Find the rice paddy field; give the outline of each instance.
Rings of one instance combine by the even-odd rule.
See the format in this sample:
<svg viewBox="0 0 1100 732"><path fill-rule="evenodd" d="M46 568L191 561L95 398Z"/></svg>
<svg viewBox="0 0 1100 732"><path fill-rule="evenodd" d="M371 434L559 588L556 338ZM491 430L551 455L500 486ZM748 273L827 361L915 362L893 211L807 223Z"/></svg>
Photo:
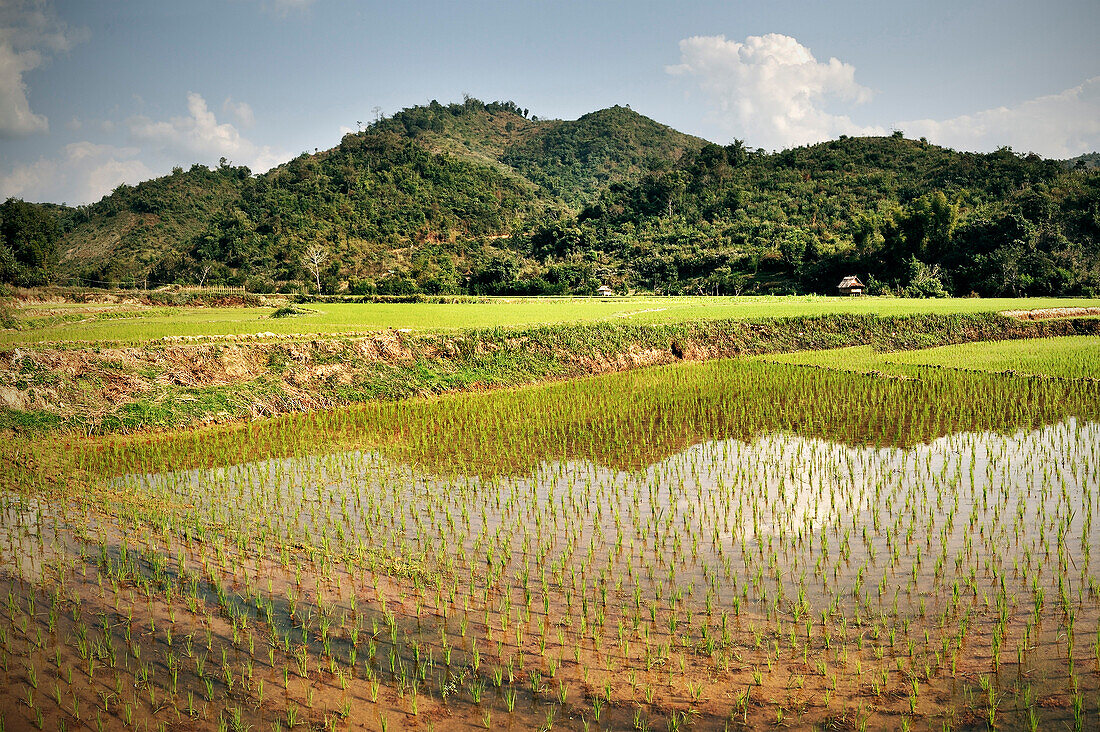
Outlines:
<svg viewBox="0 0 1100 732"><path fill-rule="evenodd" d="M880 371L901 374L921 374L921 367L950 368L997 372L1011 372L1023 375L1060 377L1070 379L1100 379L1100 337L1072 336L1034 340L978 342L907 351L879 352L869 346L757 356L755 360L775 363L796 364L860 371Z"/></svg>
<svg viewBox="0 0 1100 732"><path fill-rule="evenodd" d="M742 297L520 298L491 298L484 302L438 303L318 303L301 306L309 312L287 318L271 318L275 308L218 307L212 308L56 303L23 304L14 311L21 329L0 330L0 347L39 343L140 343L166 337L273 333L277 334L334 335L391 328L438 331L541 324L619 320L642 323L686 322L710 319L740 319L823 315L837 313L900 315L919 313L966 313L1053 308L1100 308L1100 299L1067 299L1057 298L999 299L962 298L930 300L804 296L777 297Z"/></svg>
<svg viewBox="0 0 1100 732"><path fill-rule="evenodd" d="M1100 723L1100 571L1092 563L1100 472L1100 352L1096 338L1067 338L886 354L857 350L677 364L520 389L375 403L190 431L129 435L11 437L2 451L5 488L0 495L0 729L421 730L1030 729L1095 729Z"/></svg>

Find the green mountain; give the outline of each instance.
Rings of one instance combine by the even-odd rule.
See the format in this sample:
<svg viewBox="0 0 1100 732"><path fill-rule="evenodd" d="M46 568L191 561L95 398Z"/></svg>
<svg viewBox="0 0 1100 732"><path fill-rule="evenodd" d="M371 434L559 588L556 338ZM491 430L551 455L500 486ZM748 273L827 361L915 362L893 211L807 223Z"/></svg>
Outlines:
<svg viewBox="0 0 1100 732"><path fill-rule="evenodd" d="M1100 168L1100 152L1092 152L1080 155L1065 161L1066 165L1072 168L1095 169Z"/></svg>
<svg viewBox="0 0 1100 732"><path fill-rule="evenodd" d="M676 131L623 107L618 106L581 116L577 121L550 123L503 149L502 161L555 196L572 205L582 205L592 202L603 188L611 184L637 182L642 176L670 170L686 153L695 153L704 146L705 141Z"/></svg>
<svg viewBox="0 0 1100 732"><path fill-rule="evenodd" d="M244 188L249 184L250 170L225 165L213 170L197 164L185 171L177 167L171 175L143 182L135 186L123 185L97 203L72 209L62 220L65 231L61 248L61 272L63 276L77 276L96 282L111 282L159 276L158 263L182 249L183 245L206 232L223 212L239 205Z"/></svg>
<svg viewBox="0 0 1100 732"><path fill-rule="evenodd" d="M614 182L636 182L645 174L670 169L685 152L696 151L706 144L702 139L687 135L620 106L587 114L574 121L529 119L525 111L510 102L484 104L468 98L464 104L443 106L437 102L405 110L373 126L376 131L390 131L423 142L430 150L480 162L517 174L541 187L542 194L575 205L591 202L602 187Z"/></svg>
<svg viewBox="0 0 1100 732"><path fill-rule="evenodd" d="M532 119L514 104L467 99L463 104L430 104L405 110L344 138L336 148L311 155L305 154L260 176L226 163L213 170L198 166L134 186L123 186L96 204L63 212L60 276L93 283L127 281L242 282L259 291L296 286L303 277L300 253L311 244L321 244L331 251L329 279L341 280L336 287L375 282L386 275L414 273L416 281L433 280L432 288L453 289L464 286L470 269L469 251L491 257L514 233L539 222L570 215L580 203L592 200L599 190L596 180L637 182L643 175L670 168L685 150L697 149L705 143L618 106L572 121ZM383 288L418 289L400 276Z"/></svg>
<svg viewBox="0 0 1100 732"><path fill-rule="evenodd" d="M261 175L225 163L213 170L198 165L134 186L123 186L96 204L75 209L10 202L0 211L0 279L28 283L68 277L104 282L243 284L253 291L304 291L371 293L592 293L600 284L670 293L831 292L842 275L858 274L876 291L997 295L1100 293L1100 172L1082 164L1019 155L1006 148L990 154L962 153L902 137L850 138L768 154L736 141L725 148L676 131L621 106L569 121L536 119L512 102L483 103L469 97L461 104L414 106L347 136L334 149L302 156ZM310 248L328 254L316 271L302 256Z"/></svg>
<svg viewBox="0 0 1100 732"><path fill-rule="evenodd" d="M630 231L629 238L619 239L617 259L631 263L633 281L671 292L828 292L847 273L870 279L872 289L937 295L941 288L956 294L1013 295L1100 292L1100 175L1080 171L1068 173L1060 162L1003 150L988 154L963 153L896 136L849 138L771 154L749 151L737 144L724 148L712 145L684 159L672 174L647 177L635 186L611 186L582 215L582 248L615 241L617 232Z"/></svg>

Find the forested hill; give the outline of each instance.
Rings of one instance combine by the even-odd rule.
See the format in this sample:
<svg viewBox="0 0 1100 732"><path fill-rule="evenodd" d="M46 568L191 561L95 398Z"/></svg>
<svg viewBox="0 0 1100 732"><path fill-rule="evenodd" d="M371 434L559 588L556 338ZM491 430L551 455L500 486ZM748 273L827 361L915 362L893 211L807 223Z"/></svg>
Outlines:
<svg viewBox="0 0 1100 732"><path fill-rule="evenodd" d="M612 186L578 216L579 225L570 235L582 250L598 242L616 241L619 259L636 262L634 277L654 288L683 289L685 281L705 291L828 291L847 273L866 278L873 291L903 291L913 295L960 294L1004 295L1100 293L1100 174L1004 149L990 154L960 153L896 134L889 137L842 139L774 154L749 151L737 144L723 148L711 144L686 159L670 174L645 177L637 186Z"/></svg>
<svg viewBox="0 0 1100 732"><path fill-rule="evenodd" d="M431 149L504 167L541 187L543 193L572 205L590 203L606 185L616 182L637 182L643 174L671 169L685 152L700 150L705 141L660 124L625 107L617 106L587 114L574 121L529 119L527 112L510 103L494 103L482 106L469 100L465 104L444 106L437 103L405 110L375 125L376 130L391 131L423 142Z"/></svg>
<svg viewBox="0 0 1100 732"><path fill-rule="evenodd" d="M28 284L72 277L108 282L243 284L254 291L303 291L370 293L592 293L598 285L672 293L831 292L843 274L857 274L877 290L916 294L1100 294L1100 175L1088 155L1074 161L1052 161L1003 149L991 154L960 153L896 135L876 138L848 138L769 154L736 141L724 148L674 130L623 107L600 110L573 121L539 120L513 103L466 100L460 104L432 104L408 109L349 134L334 149L304 155L259 176L226 162L212 170L200 165L134 186L123 186L96 204L74 209L9 200L0 209L0 279ZM316 273L303 255L308 249L327 255Z"/></svg>
<svg viewBox="0 0 1100 732"><path fill-rule="evenodd" d="M1100 168L1100 152L1093 152L1080 155L1065 162L1071 167L1081 169L1093 169Z"/></svg>

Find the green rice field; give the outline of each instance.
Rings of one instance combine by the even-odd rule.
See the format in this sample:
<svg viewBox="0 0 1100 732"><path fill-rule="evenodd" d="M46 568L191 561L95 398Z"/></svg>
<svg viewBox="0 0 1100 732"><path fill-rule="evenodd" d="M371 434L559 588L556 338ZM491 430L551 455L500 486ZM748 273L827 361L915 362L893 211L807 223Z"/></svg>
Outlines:
<svg viewBox="0 0 1100 732"><path fill-rule="evenodd" d="M1052 376L1073 379L1100 379L1100 338L1089 336L1069 336L1049 339L969 343L910 351L880 352L868 346L862 346L822 351L812 351L755 357L760 361L825 367L858 371L883 371L901 373L920 373L912 367L928 366L998 372L1012 371L1027 375Z"/></svg>
<svg viewBox="0 0 1100 732"><path fill-rule="evenodd" d="M43 342L56 343L88 342L137 343L173 336L208 336L263 333L317 335L393 329L442 330L609 320L643 323L684 322L708 319L809 316L836 313L866 313L884 315L990 312L1061 307L1100 307L1100 300L1039 298L1017 299L988 299L966 298L923 300L892 298L850 298L807 296L755 297L512 299L447 304L425 303L320 303L301 306L311 312L286 318L271 318L274 308L180 308L90 305L85 308L46 304L23 307L16 313L23 328L0 330L0 346Z"/></svg>
<svg viewBox="0 0 1100 732"><path fill-rule="evenodd" d="M1100 725L1100 572L1091 562L1100 474L1100 391L1097 338L1065 338L879 354L857 348L777 357L676 364L532 387L384 402L187 431L97 436L11 437L3 452L8 487L0 496L0 705L3 729L713 730L783 728L826 730L1093 729Z"/></svg>

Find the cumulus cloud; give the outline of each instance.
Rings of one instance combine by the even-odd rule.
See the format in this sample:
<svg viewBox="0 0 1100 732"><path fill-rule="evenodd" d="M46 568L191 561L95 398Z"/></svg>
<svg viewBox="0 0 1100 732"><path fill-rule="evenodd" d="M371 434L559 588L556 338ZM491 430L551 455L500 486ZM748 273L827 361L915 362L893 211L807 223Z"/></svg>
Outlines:
<svg viewBox="0 0 1100 732"><path fill-rule="evenodd" d="M96 201L122 183L135 184L152 176L153 172L138 158L140 151L137 147L119 147L83 141L66 145L57 157L40 159L34 162L17 166L6 172L0 173L0 199L13 196L34 201L64 201L71 204L81 204Z"/></svg>
<svg viewBox="0 0 1100 732"><path fill-rule="evenodd" d="M223 157L237 164L247 165L255 172L262 172L290 157L267 146L260 146L245 138L235 126L229 123L219 123L203 97L199 93L190 92L187 97L188 115L157 121L141 114L128 120L129 132L134 141L153 151L177 161L193 161L212 163ZM251 109L244 105L251 114Z"/></svg>
<svg viewBox="0 0 1100 732"><path fill-rule="evenodd" d="M11 45L0 42L0 135L7 137L15 137L48 130L48 122L46 116L32 112L26 96L26 86L22 79L23 72L33 69L41 63L41 57L36 51L16 52Z"/></svg>
<svg viewBox="0 0 1100 732"><path fill-rule="evenodd" d="M227 97L222 106L223 112L228 114L234 118L240 126L247 128L253 126L255 120L254 113L250 105L245 102L234 102L231 97Z"/></svg>
<svg viewBox="0 0 1100 732"><path fill-rule="evenodd" d="M693 80L711 107L711 117L726 129L753 144L768 147L783 147L814 142L844 134L880 134L881 129L856 125L848 116L829 112L827 105L838 101L854 105L869 101L872 91L856 82L854 67L835 58L820 63L805 46L790 36L773 33L761 36L749 36L742 42L728 40L723 36L695 36L680 41L681 63L665 67L667 73Z"/></svg>
<svg viewBox="0 0 1100 732"><path fill-rule="evenodd" d="M0 198L15 196L29 200L77 203L90 203L109 193L121 183L134 184L166 172L174 164L186 167L195 162L211 165L223 157L239 165L246 165L256 172L262 172L292 156L249 141L233 124L219 122L201 94L191 93L187 99L188 115L157 120L143 115L132 117L124 123L130 139L127 146L117 146L85 141L69 144L55 155L0 171ZM246 104L227 99L225 106L238 118L251 116L251 108ZM105 134L116 125L98 125Z"/></svg>
<svg viewBox="0 0 1100 732"><path fill-rule="evenodd" d="M1100 76L1090 78L1080 85L1055 94L1038 97L1010 107L1003 106L941 121L926 119L898 123L897 127L904 130L909 137L925 137L937 144L963 150L989 151L1008 144L1018 151L1032 151L1047 157L1065 158L1100 149Z"/></svg>
<svg viewBox="0 0 1100 732"><path fill-rule="evenodd" d="M39 67L53 54L67 51L86 35L85 31L68 27L56 17L46 0L0 0L0 138L10 138L49 131L47 117L34 112L30 106L24 74Z"/></svg>

